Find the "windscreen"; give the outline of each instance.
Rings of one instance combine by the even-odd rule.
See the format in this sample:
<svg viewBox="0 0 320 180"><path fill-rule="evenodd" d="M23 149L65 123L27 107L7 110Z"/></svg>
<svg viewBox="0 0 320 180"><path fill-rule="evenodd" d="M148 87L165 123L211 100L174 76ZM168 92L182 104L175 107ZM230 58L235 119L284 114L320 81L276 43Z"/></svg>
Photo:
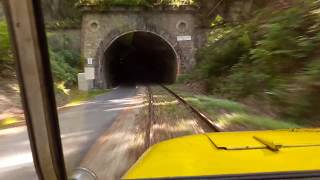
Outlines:
<svg viewBox="0 0 320 180"><path fill-rule="evenodd" d="M91 179L114 180L120 179L181 178L221 178L225 175L231 178L260 177L272 178L274 173L280 173L280 177L286 177L287 173L304 177L319 169L313 167L320 163L317 138L319 133L320 117L319 113L320 101L320 59L318 51L320 44L320 3L314 0L273 0L236 0L232 1L214 0L41 0L49 51L51 71L54 79L54 87L65 163L68 177L75 179ZM0 7L0 179L36 179L19 93L14 56L12 52L4 12ZM297 161L306 154L310 155L310 163L302 164Z"/></svg>

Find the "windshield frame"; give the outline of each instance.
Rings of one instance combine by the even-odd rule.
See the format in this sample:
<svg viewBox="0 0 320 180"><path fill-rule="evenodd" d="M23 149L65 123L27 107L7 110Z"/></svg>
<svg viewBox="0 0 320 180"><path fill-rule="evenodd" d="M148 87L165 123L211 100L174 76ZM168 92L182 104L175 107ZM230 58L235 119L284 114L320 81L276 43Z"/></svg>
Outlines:
<svg viewBox="0 0 320 180"><path fill-rule="evenodd" d="M27 126L34 165L39 179L62 180L67 180L67 176L64 161L58 121L58 116L56 106L53 84L53 80L51 72L47 42L43 17L40 0L4 0L0 3L3 3L11 41L14 57L16 61L17 75L20 88L20 93Z"/></svg>

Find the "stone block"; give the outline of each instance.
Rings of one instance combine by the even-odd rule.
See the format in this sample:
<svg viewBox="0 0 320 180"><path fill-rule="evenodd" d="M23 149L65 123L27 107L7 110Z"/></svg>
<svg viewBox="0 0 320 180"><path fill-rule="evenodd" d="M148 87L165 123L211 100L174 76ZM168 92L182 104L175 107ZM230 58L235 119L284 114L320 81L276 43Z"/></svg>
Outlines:
<svg viewBox="0 0 320 180"><path fill-rule="evenodd" d="M90 91L88 90L93 89L93 80L87 80L86 78L86 74L84 73L78 73L78 89L82 91Z"/></svg>

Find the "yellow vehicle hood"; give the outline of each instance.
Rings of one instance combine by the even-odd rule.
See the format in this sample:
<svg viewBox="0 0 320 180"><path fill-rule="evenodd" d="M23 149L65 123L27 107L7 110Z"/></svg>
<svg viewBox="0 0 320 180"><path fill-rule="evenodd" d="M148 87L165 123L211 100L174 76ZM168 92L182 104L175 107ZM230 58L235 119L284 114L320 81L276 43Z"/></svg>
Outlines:
<svg viewBox="0 0 320 180"><path fill-rule="evenodd" d="M155 145L145 152L130 170L126 174L122 179L139 179L185 177L203 177L207 176L245 174L266 173L292 172L307 171L316 171L320 170L320 129L294 129L290 130L264 131L240 132L228 132L216 133L188 136L171 140L165 141Z"/></svg>

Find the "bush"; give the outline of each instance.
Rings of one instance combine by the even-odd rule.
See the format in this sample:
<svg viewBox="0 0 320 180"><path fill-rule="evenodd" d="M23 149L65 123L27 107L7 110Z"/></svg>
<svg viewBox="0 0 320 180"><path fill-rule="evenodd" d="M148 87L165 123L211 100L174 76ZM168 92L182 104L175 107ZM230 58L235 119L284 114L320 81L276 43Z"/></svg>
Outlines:
<svg viewBox="0 0 320 180"><path fill-rule="evenodd" d="M66 87L68 88L75 85L77 81L77 74L81 68L81 64L79 52L77 52L71 48L70 43L70 39L66 38L68 37L63 36L63 38L56 38L50 35L49 36L48 40L49 44L49 47L51 67L54 78L55 81L61 83L59 82L64 82Z"/></svg>
<svg viewBox="0 0 320 180"><path fill-rule="evenodd" d="M4 21L0 21L0 67L1 69L0 76L6 76L9 74L2 74L5 73L13 72L14 70L13 54L10 47L10 41L8 31L7 23Z"/></svg>
<svg viewBox="0 0 320 180"><path fill-rule="evenodd" d="M200 62L195 72L201 78L208 78L214 76L221 76L227 74L231 67L238 63L243 55L247 53L249 48L251 44L250 38L246 32L242 33L244 34L232 33L227 35L226 39L221 40L217 42L213 41L203 48L198 51L196 57Z"/></svg>
<svg viewBox="0 0 320 180"><path fill-rule="evenodd" d="M293 118L300 117L298 118L306 120L310 122L315 121L320 119L319 111L320 103L320 98L319 94L320 90L320 59L315 59L308 63L305 68L294 77L294 81L289 84L284 84L282 91L279 91L277 99L279 104L278 108L282 110L282 114L285 116L289 116Z"/></svg>
<svg viewBox="0 0 320 180"><path fill-rule="evenodd" d="M197 61L199 62L190 79L206 79L210 88L212 93L218 93L229 97L242 99L253 96L272 104L279 109L281 115L292 118L307 119L313 119L320 118L316 113L316 107L320 107L318 95L316 94L320 92L319 79L320 81L320 61L315 59L319 58L317 51L320 45L320 16L317 10L320 9L319 2L296 0L291 7L285 10L276 11L266 8L256 16L247 22L237 26L229 24L225 24L214 29L208 40L208 44L197 52Z"/></svg>
<svg viewBox="0 0 320 180"><path fill-rule="evenodd" d="M67 63L68 61L68 56L64 56L66 55L62 53L64 52L55 52L51 50L50 53L50 59L52 72L55 80L56 81L60 82L61 81L65 82L65 84L68 88L69 87L73 85L77 82L77 76L78 70L75 68L74 68Z"/></svg>
<svg viewBox="0 0 320 180"><path fill-rule="evenodd" d="M62 40L56 41L49 37L49 41L50 51L49 49L51 64L52 71L55 81L61 81L65 82L67 87L75 85L77 78L77 74L81 66L79 53L75 51L70 48L70 40L63 36ZM7 25L5 21L0 21L0 67L1 69L0 76L7 76L15 73L14 65L14 61L13 54L10 47L10 42L8 32Z"/></svg>

